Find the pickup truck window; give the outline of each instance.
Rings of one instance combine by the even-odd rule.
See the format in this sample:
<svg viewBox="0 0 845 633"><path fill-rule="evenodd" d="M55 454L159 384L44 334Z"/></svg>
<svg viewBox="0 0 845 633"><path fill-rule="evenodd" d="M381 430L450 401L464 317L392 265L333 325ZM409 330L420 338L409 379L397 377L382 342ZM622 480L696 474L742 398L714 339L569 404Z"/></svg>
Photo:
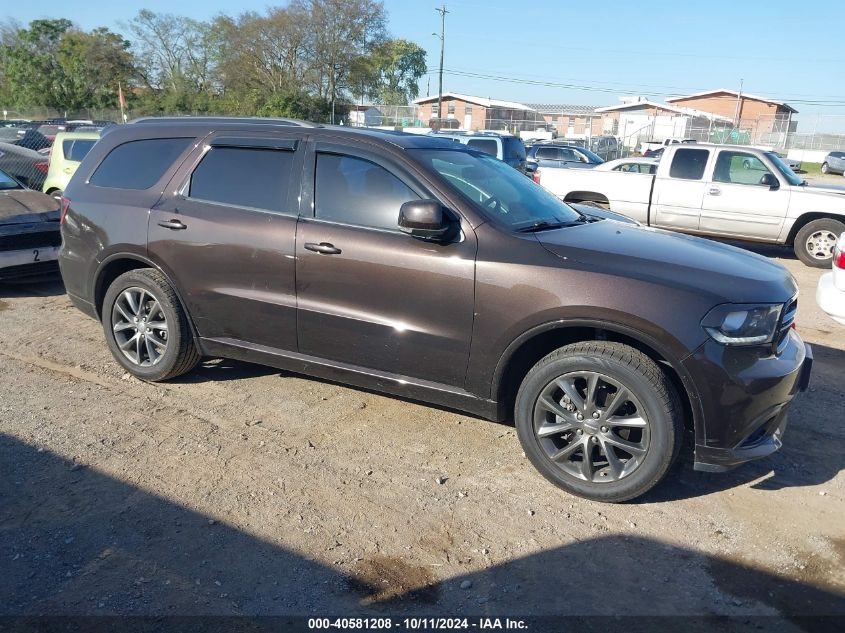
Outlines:
<svg viewBox="0 0 845 633"><path fill-rule="evenodd" d="M721 151L718 156L714 170L713 181L727 183L749 185L760 185L761 178L766 174L771 173L764 163L754 155L746 152L728 151Z"/></svg>
<svg viewBox="0 0 845 633"><path fill-rule="evenodd" d="M705 167L709 156L709 151L702 149L677 149L674 155L670 171L670 177L674 178L690 180L701 180L704 174Z"/></svg>

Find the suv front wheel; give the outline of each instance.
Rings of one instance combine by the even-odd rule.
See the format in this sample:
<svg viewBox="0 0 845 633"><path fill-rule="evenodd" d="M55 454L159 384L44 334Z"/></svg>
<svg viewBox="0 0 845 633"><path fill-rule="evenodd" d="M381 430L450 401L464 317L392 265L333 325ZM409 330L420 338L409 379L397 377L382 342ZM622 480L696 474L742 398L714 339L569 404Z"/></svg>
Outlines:
<svg viewBox="0 0 845 633"><path fill-rule="evenodd" d="M194 342L186 315L174 291L163 274L153 269L132 270L117 277L107 290L102 309L102 323L108 345L115 359L129 372L142 380L151 381L163 381L183 374L193 369L201 358Z"/></svg>
<svg viewBox="0 0 845 633"><path fill-rule="evenodd" d="M623 344L603 341L593 341L567 345L544 357L528 372L518 392L515 409L515 418L518 435L528 458L547 479L570 493L596 501L621 502L642 495L661 480L677 456L682 438L682 413L678 397L672 384L655 362L641 352Z"/></svg>

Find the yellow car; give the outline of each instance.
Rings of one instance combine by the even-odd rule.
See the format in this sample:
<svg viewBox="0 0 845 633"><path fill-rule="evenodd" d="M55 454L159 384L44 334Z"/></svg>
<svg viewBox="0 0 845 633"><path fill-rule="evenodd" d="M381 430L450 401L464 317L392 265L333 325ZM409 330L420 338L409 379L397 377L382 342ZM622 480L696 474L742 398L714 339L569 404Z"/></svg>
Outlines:
<svg viewBox="0 0 845 633"><path fill-rule="evenodd" d="M88 131L84 132L61 132L56 135L50 156L48 172L42 188L43 192L57 198L61 197L71 177L75 172L81 162L100 137L100 131Z"/></svg>

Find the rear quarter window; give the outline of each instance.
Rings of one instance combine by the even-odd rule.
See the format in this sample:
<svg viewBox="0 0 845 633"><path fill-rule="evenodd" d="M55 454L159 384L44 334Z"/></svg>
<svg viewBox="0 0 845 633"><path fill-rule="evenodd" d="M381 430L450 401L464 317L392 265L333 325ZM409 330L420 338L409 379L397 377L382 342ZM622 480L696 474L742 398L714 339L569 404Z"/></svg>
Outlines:
<svg viewBox="0 0 845 633"><path fill-rule="evenodd" d="M97 141L93 139L76 139L74 140L64 140L62 146L62 151L66 160L77 162L81 162Z"/></svg>
<svg viewBox="0 0 845 633"><path fill-rule="evenodd" d="M495 139L468 139L467 145L472 148L491 155L494 156L498 156L498 145Z"/></svg>
<svg viewBox="0 0 845 633"><path fill-rule="evenodd" d="M141 190L150 188L158 181L172 164L194 140L194 137L184 138L174 138L146 139L126 142L112 149L96 169L89 180L90 184L100 187Z"/></svg>
<svg viewBox="0 0 845 633"><path fill-rule="evenodd" d="M707 161L709 157L709 151L700 149L684 149L676 149L670 170L670 177L674 178L690 180L701 180L703 176Z"/></svg>

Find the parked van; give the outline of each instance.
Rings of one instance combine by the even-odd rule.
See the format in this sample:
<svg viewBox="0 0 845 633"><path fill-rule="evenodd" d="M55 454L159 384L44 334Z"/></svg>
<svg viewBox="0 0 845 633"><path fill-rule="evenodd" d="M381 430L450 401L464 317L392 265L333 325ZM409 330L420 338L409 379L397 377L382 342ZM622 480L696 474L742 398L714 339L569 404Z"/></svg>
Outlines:
<svg viewBox="0 0 845 633"><path fill-rule="evenodd" d="M526 170L526 151L524 143L521 138L508 134L487 132L479 133L457 132L432 132L440 138L449 138L475 149L491 155L505 162L524 174Z"/></svg>

